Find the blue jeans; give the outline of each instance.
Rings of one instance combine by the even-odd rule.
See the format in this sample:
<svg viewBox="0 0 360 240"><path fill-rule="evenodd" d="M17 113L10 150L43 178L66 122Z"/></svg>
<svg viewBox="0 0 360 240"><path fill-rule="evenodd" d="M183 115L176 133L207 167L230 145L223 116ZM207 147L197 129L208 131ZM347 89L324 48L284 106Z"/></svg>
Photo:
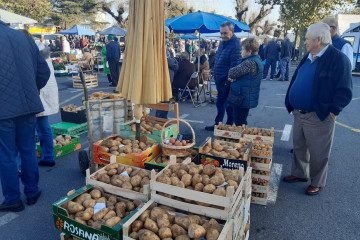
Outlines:
<svg viewBox="0 0 360 240"><path fill-rule="evenodd" d="M217 111L218 112L216 117L215 120L215 125L218 125L219 122L223 122L224 117L226 112L228 117L227 120L226 124L228 125L232 125L233 123L233 108L227 103L227 99L230 89L230 84L229 86L216 83L217 91L218 91L218 95L216 103Z"/></svg>
<svg viewBox="0 0 360 240"><path fill-rule="evenodd" d="M266 59L266 62L264 68L263 75L263 79L265 79L267 77L270 66L271 66L271 71L270 76L271 80L274 76L276 72L275 73L276 69L276 64L277 60L275 59Z"/></svg>
<svg viewBox="0 0 360 240"><path fill-rule="evenodd" d="M37 194L38 190L39 175L38 164L35 151L35 133L36 119L35 114L31 114L10 119L0 120L0 176L3 194L6 203L9 203L20 200L21 195L20 188L18 170L16 159L17 150L18 150L23 158L22 165L21 179L24 186L24 193L28 199Z"/></svg>
<svg viewBox="0 0 360 240"><path fill-rule="evenodd" d="M243 124L247 125L247 119L249 111L249 108L242 108L233 106L234 114L234 121L236 126L242 126Z"/></svg>
<svg viewBox="0 0 360 240"><path fill-rule="evenodd" d="M281 79L284 80L288 80L289 78L289 69L290 61L290 57L286 57L280 60L282 61L280 61L281 67Z"/></svg>
<svg viewBox="0 0 360 240"><path fill-rule="evenodd" d="M42 116L36 118L36 129L38 137L40 141L40 145L42 154L41 161L50 162L54 162L55 155L54 154L53 137L51 127L48 120L48 116ZM19 153L18 155L18 167L20 171L21 169L21 158Z"/></svg>

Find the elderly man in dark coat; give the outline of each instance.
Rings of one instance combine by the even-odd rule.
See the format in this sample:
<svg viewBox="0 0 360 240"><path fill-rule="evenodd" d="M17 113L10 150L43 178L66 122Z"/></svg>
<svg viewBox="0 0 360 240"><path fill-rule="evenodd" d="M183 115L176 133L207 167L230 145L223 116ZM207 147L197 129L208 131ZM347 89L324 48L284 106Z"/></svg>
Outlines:
<svg viewBox="0 0 360 240"><path fill-rule="evenodd" d="M39 94L39 90L45 86L50 76L50 70L45 60L41 55L35 43L30 37L19 31L13 30L0 21L0 43L3 49L0 54L0 100L1 104L0 119L0 175L4 200L0 207L0 212L7 211L22 211L24 207L21 197L18 170L15 156L18 151L22 157L22 171L20 176L24 187L24 193L27 199L27 204L31 205L36 203L41 193L38 187L39 176L38 165L35 150L35 140L36 114L44 111ZM21 45L21 51L18 50Z"/></svg>

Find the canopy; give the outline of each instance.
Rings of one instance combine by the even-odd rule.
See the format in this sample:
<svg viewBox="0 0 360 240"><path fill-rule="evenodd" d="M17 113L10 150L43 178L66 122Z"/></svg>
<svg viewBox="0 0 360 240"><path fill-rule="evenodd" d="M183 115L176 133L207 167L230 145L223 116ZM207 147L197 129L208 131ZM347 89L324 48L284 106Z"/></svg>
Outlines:
<svg viewBox="0 0 360 240"><path fill-rule="evenodd" d="M198 37L194 35L188 34L187 34L180 36L176 37L176 39L190 39L191 40L198 39Z"/></svg>
<svg viewBox="0 0 360 240"><path fill-rule="evenodd" d="M72 27L66 30L59 32L60 34L77 35L94 35L96 34L92 31L88 30L84 28L79 25L78 26L77 24Z"/></svg>
<svg viewBox="0 0 360 240"><path fill-rule="evenodd" d="M206 33L201 35L202 40L203 39L210 40L221 40L221 36L220 32L216 32L218 33ZM255 38L256 36L248 32L238 32L234 35L238 38Z"/></svg>
<svg viewBox="0 0 360 240"><path fill-rule="evenodd" d="M125 36L127 33L127 31L117 26L113 26L111 27L110 27L102 31L98 32L99 34L104 35L108 35Z"/></svg>
<svg viewBox="0 0 360 240"><path fill-rule="evenodd" d="M203 12L199 11L196 12L172 18L165 21L165 25L171 30L175 33L194 33L196 30L200 33L210 33L219 32L221 24L226 21L231 21L234 25L234 32L250 31L249 26L241 22L224 16L211 13Z"/></svg>
<svg viewBox="0 0 360 240"><path fill-rule="evenodd" d="M8 24L33 24L37 23L37 21L33 19L22 16L2 9L0 9L0 20Z"/></svg>
<svg viewBox="0 0 360 240"><path fill-rule="evenodd" d="M129 6L129 22L127 36L127 43L125 51L123 65L121 71L117 89L126 99L136 104L156 104L163 101L167 101L172 97L171 84L169 74L165 44L164 8L164 4L163 0L153 0L149 1L139 0L131 0ZM134 111L136 120L141 118L138 118L136 108Z"/></svg>

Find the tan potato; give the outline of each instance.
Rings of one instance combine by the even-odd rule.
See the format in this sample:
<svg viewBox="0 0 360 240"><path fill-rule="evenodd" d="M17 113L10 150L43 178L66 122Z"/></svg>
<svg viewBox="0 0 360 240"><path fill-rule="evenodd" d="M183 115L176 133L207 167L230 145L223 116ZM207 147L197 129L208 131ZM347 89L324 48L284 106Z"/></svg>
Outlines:
<svg viewBox="0 0 360 240"><path fill-rule="evenodd" d="M87 222L83 220L83 219L79 217L75 217L74 221L75 219L75 221L80 223L84 225L87 225Z"/></svg>
<svg viewBox="0 0 360 240"><path fill-rule="evenodd" d="M100 198L101 196L101 192L99 190L95 189L91 191L90 194L92 198L96 200Z"/></svg>
<svg viewBox="0 0 360 240"><path fill-rule="evenodd" d="M170 177L166 176L159 176L157 179L157 181L165 184L171 185L171 181Z"/></svg>
<svg viewBox="0 0 360 240"><path fill-rule="evenodd" d="M189 229L188 228L190 224L190 219L187 217L180 217L176 216L174 222L185 229Z"/></svg>
<svg viewBox="0 0 360 240"><path fill-rule="evenodd" d="M102 197L98 199L97 198L96 203L106 203L106 201L107 201L105 197Z"/></svg>
<svg viewBox="0 0 360 240"><path fill-rule="evenodd" d="M165 176L166 176L170 177L172 173L173 172L169 169L164 169L163 174Z"/></svg>
<svg viewBox="0 0 360 240"><path fill-rule="evenodd" d="M111 177L110 181L112 185L120 187L122 186L123 182L124 181L120 180L120 176L119 175L115 175Z"/></svg>
<svg viewBox="0 0 360 240"><path fill-rule="evenodd" d="M233 174L228 174L225 178L225 179L228 183L229 180L234 180L232 181L238 182L239 181L239 177L238 174L231 173Z"/></svg>
<svg viewBox="0 0 360 240"><path fill-rule="evenodd" d="M190 223L194 223L200 225L204 224L203 223L203 221L200 216L196 215L188 215L188 216Z"/></svg>
<svg viewBox="0 0 360 240"><path fill-rule="evenodd" d="M99 181L106 183L110 183L110 179L109 175L105 174L101 174L98 178L98 182Z"/></svg>
<svg viewBox="0 0 360 240"><path fill-rule="evenodd" d="M112 203L114 206L117 202L117 200L115 196L109 196L108 199L108 201Z"/></svg>
<svg viewBox="0 0 360 240"><path fill-rule="evenodd" d="M194 190L199 191L203 191L204 185L204 184L200 182L201 183L197 183L194 188Z"/></svg>
<svg viewBox="0 0 360 240"><path fill-rule="evenodd" d="M75 192L76 194L76 190L74 189L72 190L70 190L67 194L67 196L70 196L74 194Z"/></svg>
<svg viewBox="0 0 360 240"><path fill-rule="evenodd" d="M133 177L130 179L131 186L132 185L134 187L138 187L140 184L142 179L141 176L137 175Z"/></svg>
<svg viewBox="0 0 360 240"><path fill-rule="evenodd" d="M137 232L133 232L128 236L131 238L137 240L139 237L139 233Z"/></svg>
<svg viewBox="0 0 360 240"><path fill-rule="evenodd" d="M144 227L147 229L155 233L157 233L159 229L155 221L154 221L150 218L148 218L145 220Z"/></svg>
<svg viewBox="0 0 360 240"><path fill-rule="evenodd" d="M207 230L206 235L206 240L217 240L220 234L217 229L213 229L211 228Z"/></svg>
<svg viewBox="0 0 360 240"><path fill-rule="evenodd" d="M86 199L85 201L84 199L83 206L86 208L93 208L95 206L96 202L94 199Z"/></svg>
<svg viewBox="0 0 360 240"><path fill-rule="evenodd" d="M227 183L226 188L232 186L234 186L234 191L236 191L238 187L238 183L232 180L229 180L227 181L228 185Z"/></svg>
<svg viewBox="0 0 360 240"><path fill-rule="evenodd" d="M81 204L87 199L91 199L91 195L88 193L84 193L75 198L74 202Z"/></svg>
<svg viewBox="0 0 360 240"><path fill-rule="evenodd" d="M202 179L203 180L201 175L199 174L195 174L194 176L193 174L192 181L192 186L194 187L197 185L195 184L202 183Z"/></svg>
<svg viewBox="0 0 360 240"><path fill-rule="evenodd" d="M184 228L183 228L177 224L174 224L170 227L172 232L173 237L175 237L175 238L182 235L186 235L187 233Z"/></svg>
<svg viewBox="0 0 360 240"><path fill-rule="evenodd" d="M133 232L137 232L141 229L143 228L143 222L139 220L135 220L131 225L131 228Z"/></svg>
<svg viewBox="0 0 360 240"><path fill-rule="evenodd" d="M124 218L125 217L126 207L126 203L122 202L118 202L115 206L117 216L121 218Z"/></svg>
<svg viewBox="0 0 360 240"><path fill-rule="evenodd" d="M211 225L211 228L217 229L220 234L222 230L222 227L216 220L212 218L212 219L209 220L209 224Z"/></svg>
<svg viewBox="0 0 360 240"><path fill-rule="evenodd" d="M81 204L71 201L69 201L68 204L68 212L72 213L76 213L84 210L84 208Z"/></svg>
<svg viewBox="0 0 360 240"><path fill-rule="evenodd" d="M200 174L198 173L200 172L198 167L196 166L190 166L189 169L188 173L193 176L196 174Z"/></svg>
<svg viewBox="0 0 360 240"><path fill-rule="evenodd" d="M226 192L225 187L220 187L216 189L213 193L215 195L226 197Z"/></svg>
<svg viewBox="0 0 360 240"><path fill-rule="evenodd" d="M100 230L102 225L106 225L105 224L106 221L102 219L99 220L95 221L94 221L91 226L92 227L96 229Z"/></svg>
<svg viewBox="0 0 360 240"><path fill-rule="evenodd" d="M163 214L159 216L158 216L157 220L157 224L159 228L169 227L170 226L170 222L169 217L167 214Z"/></svg>
<svg viewBox="0 0 360 240"><path fill-rule="evenodd" d="M161 239L167 238L171 238L172 237L172 233L170 228L168 227L163 227L159 229L159 235Z"/></svg>
<svg viewBox="0 0 360 240"><path fill-rule="evenodd" d="M210 183L210 177L208 175L204 174L200 176L202 176L202 182L204 186Z"/></svg>
<svg viewBox="0 0 360 240"><path fill-rule="evenodd" d="M150 172L144 169L140 169L138 175L143 178L148 177L149 179L150 175Z"/></svg>
<svg viewBox="0 0 360 240"><path fill-rule="evenodd" d="M216 186L212 184L208 184L204 186L203 191L204 192L208 193L212 193L216 190Z"/></svg>
<svg viewBox="0 0 360 240"><path fill-rule="evenodd" d="M125 189L132 190L133 187L132 186L130 182L123 182L122 186L121 187Z"/></svg>
<svg viewBox="0 0 360 240"><path fill-rule="evenodd" d="M222 185L225 181L225 179L223 175L221 174L216 174L216 175L210 178L210 184L212 184L216 186Z"/></svg>
<svg viewBox="0 0 360 240"><path fill-rule="evenodd" d="M130 201L127 201L125 202L126 206L126 210L129 211L133 211L135 208L135 204L134 203Z"/></svg>
<svg viewBox="0 0 360 240"><path fill-rule="evenodd" d="M190 238L200 238L205 236L206 235L206 231L205 228L204 228L200 225L193 223L191 225L190 223L188 230L188 234Z"/></svg>
<svg viewBox="0 0 360 240"><path fill-rule="evenodd" d="M214 165L210 164L206 164L208 165L205 165L203 169L203 173L209 176L210 176L215 173L216 169Z"/></svg>
<svg viewBox="0 0 360 240"><path fill-rule="evenodd" d="M180 180L176 186L178 187L185 188L185 183L181 181Z"/></svg>
<svg viewBox="0 0 360 240"><path fill-rule="evenodd" d="M171 183L171 185L176 186L180 181L181 180L177 177L170 177Z"/></svg>
<svg viewBox="0 0 360 240"><path fill-rule="evenodd" d="M160 240L160 239L155 233L145 229L141 229L139 232L139 240Z"/></svg>
<svg viewBox="0 0 360 240"><path fill-rule="evenodd" d="M155 221L157 221L157 218L162 215L166 214L166 213L162 208L158 207L154 207L151 211L150 214L150 218Z"/></svg>
<svg viewBox="0 0 360 240"><path fill-rule="evenodd" d="M111 218L107 220L106 219L105 225L111 228L112 228L116 225L121 221L121 218L116 216Z"/></svg>
<svg viewBox="0 0 360 240"><path fill-rule="evenodd" d="M112 210L109 210L109 211L103 218L105 221L112 218L116 216L116 212Z"/></svg>
<svg viewBox="0 0 360 240"><path fill-rule="evenodd" d="M116 174L117 174L117 169L112 169L108 171L108 174L110 177Z"/></svg>
<svg viewBox="0 0 360 240"><path fill-rule="evenodd" d="M174 239L177 240L190 240L189 236L187 235L181 235L179 236L178 236Z"/></svg>
<svg viewBox="0 0 360 240"><path fill-rule="evenodd" d="M104 208L102 209L98 212L92 216L92 219L95 221L102 219L103 219L103 218L109 211L109 209L108 208Z"/></svg>
<svg viewBox="0 0 360 240"><path fill-rule="evenodd" d="M180 169L179 171L178 169L177 175L179 179L181 179L183 175L187 174L187 173L184 169Z"/></svg>
<svg viewBox="0 0 360 240"><path fill-rule="evenodd" d="M185 188L186 187L191 185L192 177L190 174L184 174L181 179L181 181L185 184Z"/></svg>
<svg viewBox="0 0 360 240"><path fill-rule="evenodd" d="M145 222L146 218L149 218L150 216L150 210L146 210L139 216L139 220L143 222Z"/></svg>
<svg viewBox="0 0 360 240"><path fill-rule="evenodd" d="M146 185L150 184L150 179L148 177L144 177L141 181L140 183L140 187L142 188Z"/></svg>

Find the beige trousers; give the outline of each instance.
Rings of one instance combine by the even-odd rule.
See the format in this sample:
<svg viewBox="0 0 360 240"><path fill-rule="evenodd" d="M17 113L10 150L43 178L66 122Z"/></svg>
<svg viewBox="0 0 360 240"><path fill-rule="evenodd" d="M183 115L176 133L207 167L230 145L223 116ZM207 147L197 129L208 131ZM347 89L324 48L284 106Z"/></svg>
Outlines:
<svg viewBox="0 0 360 240"><path fill-rule="evenodd" d="M292 175L302 178L308 178L310 173L311 185L315 187L323 187L326 185L326 181L328 168L328 160L330 155L335 129L335 122L330 115L323 121L318 118L315 112L311 112L302 114L297 110L293 110L294 120L293 136L294 156L292 164Z"/></svg>

